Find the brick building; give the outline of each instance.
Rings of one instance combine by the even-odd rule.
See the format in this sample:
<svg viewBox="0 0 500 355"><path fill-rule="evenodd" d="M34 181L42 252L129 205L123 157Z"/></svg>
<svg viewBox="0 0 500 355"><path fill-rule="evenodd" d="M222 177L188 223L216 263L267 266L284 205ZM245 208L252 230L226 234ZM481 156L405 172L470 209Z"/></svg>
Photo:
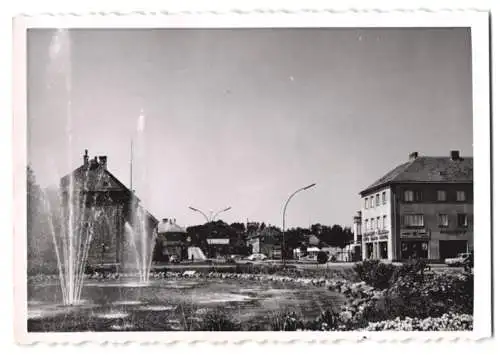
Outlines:
<svg viewBox="0 0 500 355"><path fill-rule="evenodd" d="M452 151L449 157L435 157L419 156L417 152L410 154L408 161L398 166L360 192L362 204L362 208L355 217L355 238L361 243L362 259L373 259L402 260L414 257L437 260L455 256L460 252L465 252L473 248L473 157L461 157L458 151Z"/></svg>
<svg viewBox="0 0 500 355"><path fill-rule="evenodd" d="M142 207L136 195L116 178L107 168L107 156L100 156L90 160L86 149L83 158L83 164L72 172L60 179L60 187L62 199L63 220L67 223L65 227L68 231L68 222L72 220L71 227L73 233L79 236L79 241L90 240L90 245L87 258L88 264L116 264L123 266L131 247L126 238L125 223L134 224L135 216L138 212L144 212L146 223L146 232L149 238L154 238L154 232L159 221Z"/></svg>

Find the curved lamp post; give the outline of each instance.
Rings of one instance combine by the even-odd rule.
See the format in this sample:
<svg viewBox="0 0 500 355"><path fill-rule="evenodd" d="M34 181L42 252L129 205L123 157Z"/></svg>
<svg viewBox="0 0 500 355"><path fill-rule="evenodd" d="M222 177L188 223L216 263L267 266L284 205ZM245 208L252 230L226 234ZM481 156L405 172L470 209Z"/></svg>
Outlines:
<svg viewBox="0 0 500 355"><path fill-rule="evenodd" d="M205 213L198 209L190 206L188 208L203 215L203 216L206 220L208 224L209 223L215 220L215 219L219 214L227 211L231 209L233 207L228 207L221 210L214 214L210 213L210 219Z"/></svg>
<svg viewBox="0 0 500 355"><path fill-rule="evenodd" d="M210 221L208 217L205 213L200 210L190 206L188 208L203 215L207 222L208 224Z"/></svg>
<svg viewBox="0 0 500 355"><path fill-rule="evenodd" d="M297 190L289 196L284 206L283 212L282 241L282 261L284 265L285 263L285 231L286 223L285 225L286 210L289 203L292 198L297 194L302 191L308 190L316 185L316 183L314 183L307 186L301 188Z"/></svg>
<svg viewBox="0 0 500 355"><path fill-rule="evenodd" d="M228 207L226 208L225 208L219 211L213 215L212 220L213 221L215 221L216 218L219 214L230 210L233 207Z"/></svg>

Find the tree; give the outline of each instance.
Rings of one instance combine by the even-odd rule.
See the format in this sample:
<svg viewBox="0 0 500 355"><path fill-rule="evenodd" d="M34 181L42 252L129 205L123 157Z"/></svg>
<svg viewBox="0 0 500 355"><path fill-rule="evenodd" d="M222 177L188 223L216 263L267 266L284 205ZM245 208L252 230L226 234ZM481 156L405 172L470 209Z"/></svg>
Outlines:
<svg viewBox="0 0 500 355"><path fill-rule="evenodd" d="M307 254L307 248L308 250L306 243L303 242L300 247L301 256L306 256Z"/></svg>

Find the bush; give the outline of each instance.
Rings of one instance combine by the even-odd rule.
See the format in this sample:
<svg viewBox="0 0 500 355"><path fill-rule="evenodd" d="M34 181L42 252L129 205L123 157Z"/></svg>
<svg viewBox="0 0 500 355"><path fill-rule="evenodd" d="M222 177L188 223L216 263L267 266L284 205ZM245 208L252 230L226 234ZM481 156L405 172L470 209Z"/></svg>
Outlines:
<svg viewBox="0 0 500 355"><path fill-rule="evenodd" d="M399 317L393 320L387 320L379 322L371 323L363 330L372 331L385 331L389 330L412 331L456 331L473 330L473 318L471 315L463 314L449 314L445 313L440 317L420 319L407 317L403 319Z"/></svg>
<svg viewBox="0 0 500 355"><path fill-rule="evenodd" d="M370 321L377 321L402 317L420 318L439 317L446 313L473 314L473 276L469 273L465 273L460 275L438 274L430 274L422 277L418 274L415 275L410 273L403 276L399 277L389 289L385 290L382 296L373 302L365 310L364 318Z"/></svg>
<svg viewBox="0 0 500 355"><path fill-rule="evenodd" d="M325 264L328 260L328 256L325 252L321 251L320 251L317 256L317 262L320 264Z"/></svg>
<svg viewBox="0 0 500 355"><path fill-rule="evenodd" d="M413 259L396 268L396 272L393 275L391 282L391 284L396 282L399 279L403 277L411 277L415 280L423 280L425 271L430 269L427 261L422 259Z"/></svg>
<svg viewBox="0 0 500 355"><path fill-rule="evenodd" d="M269 319L269 323L273 331L295 331L305 329L304 324L300 319L298 315L294 312L291 313L283 312L274 315Z"/></svg>
<svg viewBox="0 0 500 355"><path fill-rule="evenodd" d="M394 265L381 263L379 260L365 260L364 262L358 263L354 266L354 269L360 279L365 282L369 285L374 287L378 289L385 289L389 287L393 278L396 269Z"/></svg>
<svg viewBox="0 0 500 355"><path fill-rule="evenodd" d="M216 309L204 314L198 330L203 331L235 331L240 329L240 325L236 323L226 315L228 313L221 309Z"/></svg>

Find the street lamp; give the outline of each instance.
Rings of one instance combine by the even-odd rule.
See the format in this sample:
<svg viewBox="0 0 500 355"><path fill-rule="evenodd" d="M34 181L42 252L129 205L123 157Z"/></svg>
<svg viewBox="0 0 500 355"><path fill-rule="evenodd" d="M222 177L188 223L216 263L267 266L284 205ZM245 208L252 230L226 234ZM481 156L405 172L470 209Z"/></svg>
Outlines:
<svg viewBox="0 0 500 355"><path fill-rule="evenodd" d="M208 223L209 223L215 220L215 219L219 214L227 211L231 209L233 207L227 207L221 210L214 214L212 213L210 213L210 219L205 213L198 209L190 206L188 208L203 215L207 222Z"/></svg>
<svg viewBox="0 0 500 355"><path fill-rule="evenodd" d="M297 190L289 196L284 206L283 213L283 219L282 240L282 261L284 265L285 263L285 225L286 209L291 199L298 193L302 191L308 190L316 185L316 183L314 183L307 186L301 188Z"/></svg>
<svg viewBox="0 0 500 355"><path fill-rule="evenodd" d="M230 210L233 207L228 207L226 208L225 208L219 211L214 215L213 214L212 221L214 221L219 214Z"/></svg>
<svg viewBox="0 0 500 355"><path fill-rule="evenodd" d="M198 212L203 215L207 222L208 224L210 221L208 217L205 213L200 210L190 206L189 207L187 207L193 211Z"/></svg>

